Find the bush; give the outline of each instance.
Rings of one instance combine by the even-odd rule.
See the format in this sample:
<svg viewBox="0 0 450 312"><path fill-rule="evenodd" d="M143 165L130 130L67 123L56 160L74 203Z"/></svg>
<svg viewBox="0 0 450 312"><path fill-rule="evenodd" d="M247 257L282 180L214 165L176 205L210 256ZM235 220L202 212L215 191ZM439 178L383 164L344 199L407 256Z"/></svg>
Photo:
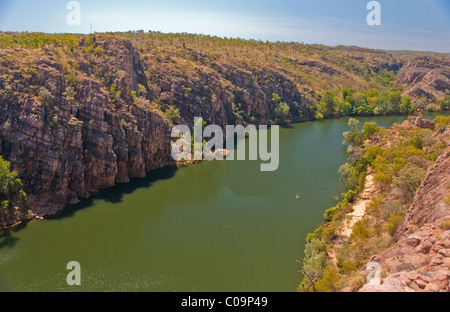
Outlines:
<svg viewBox="0 0 450 312"><path fill-rule="evenodd" d="M340 279L339 276L339 271L335 269L331 268L327 268L324 272L323 275L316 284L316 290L319 292L336 292L337 290L337 283L338 285Z"/></svg>
<svg viewBox="0 0 450 312"><path fill-rule="evenodd" d="M416 136L418 137L414 137L409 143L411 145L420 150L424 149L423 148L423 144L422 137L420 136Z"/></svg>
<svg viewBox="0 0 450 312"><path fill-rule="evenodd" d="M357 266L355 262L343 262L341 268L341 274L346 274L346 275L352 272L356 271L357 267Z"/></svg>
<svg viewBox="0 0 450 312"><path fill-rule="evenodd" d="M435 104L430 104L426 106L426 111L429 112L439 112L441 109L441 107Z"/></svg>
<svg viewBox="0 0 450 312"><path fill-rule="evenodd" d="M374 146L366 149L365 154L369 162L370 163L371 163L375 160L378 155L382 155L384 151L382 148L375 146Z"/></svg>
<svg viewBox="0 0 450 312"><path fill-rule="evenodd" d="M350 239L356 242L357 245L363 245L364 242L370 237L370 233L365 222L361 221L358 221L355 225L352 233Z"/></svg>
<svg viewBox="0 0 450 312"><path fill-rule="evenodd" d="M407 198L412 198L417 190L420 186L426 175L425 170L413 164L408 163L400 172L398 177L394 178L394 184L398 187L403 190Z"/></svg>
<svg viewBox="0 0 450 312"><path fill-rule="evenodd" d="M368 122L367 124L366 122L363 128L363 133L367 139L375 135L379 132L380 126L379 128L375 122Z"/></svg>
<svg viewBox="0 0 450 312"><path fill-rule="evenodd" d="M450 230L450 219L449 219L442 221L439 226L440 226L440 228L444 230L445 231L446 231Z"/></svg>
<svg viewBox="0 0 450 312"><path fill-rule="evenodd" d="M323 120L324 118L324 117L321 113L317 112L315 116L315 119L318 120Z"/></svg>
<svg viewBox="0 0 450 312"><path fill-rule="evenodd" d="M394 236L399 226L403 219L403 217L398 215L391 215L389 218L388 222L387 229L391 236Z"/></svg>
<svg viewBox="0 0 450 312"><path fill-rule="evenodd" d="M444 127L449 124L450 124L450 116L437 116L434 120L434 122L436 126L437 129L440 129Z"/></svg>
<svg viewBox="0 0 450 312"><path fill-rule="evenodd" d="M387 190L387 189L390 185L392 181L392 177L386 173L380 172L375 175L374 180L379 187L383 189L381 190Z"/></svg>
<svg viewBox="0 0 450 312"><path fill-rule="evenodd" d="M50 106L52 103L53 105L54 97L51 92L46 89L45 87L41 87L39 92L38 95L41 102L41 104L45 105L46 106Z"/></svg>
<svg viewBox="0 0 450 312"><path fill-rule="evenodd" d="M328 221L332 221L334 216L339 209L340 208L339 205L334 207L333 207L327 210L326 211L324 215L325 220Z"/></svg>
<svg viewBox="0 0 450 312"><path fill-rule="evenodd" d="M290 107L285 103L282 102L278 103L275 109L275 114L277 123L284 123L285 121L285 120L289 114L290 110Z"/></svg>
<svg viewBox="0 0 450 312"><path fill-rule="evenodd" d="M170 108L166 110L165 115L166 117L169 121L171 125L172 125L175 119L180 117L180 113L179 109L174 107L170 107Z"/></svg>
<svg viewBox="0 0 450 312"><path fill-rule="evenodd" d="M342 195L345 195L343 196L344 200L345 201L349 203L353 203L355 201L357 194L358 193L354 190L350 190L346 193Z"/></svg>

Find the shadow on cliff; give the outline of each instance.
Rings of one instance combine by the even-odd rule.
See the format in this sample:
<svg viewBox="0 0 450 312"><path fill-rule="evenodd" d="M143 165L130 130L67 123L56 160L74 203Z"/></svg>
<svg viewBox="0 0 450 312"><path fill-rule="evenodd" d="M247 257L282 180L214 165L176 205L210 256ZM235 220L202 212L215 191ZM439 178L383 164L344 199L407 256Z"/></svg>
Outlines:
<svg viewBox="0 0 450 312"><path fill-rule="evenodd" d="M99 191L98 193L93 195L88 199L83 200L79 203L74 205L68 205L61 214L51 217L46 218L50 220L57 220L72 217L79 211L91 207L94 203L95 200L103 200L110 203L118 203L122 202L124 195L130 194L141 188L149 188L156 182L170 179L174 177L178 169L177 167L171 166L151 171L146 178L140 179L132 179L129 183L121 184L109 189Z"/></svg>

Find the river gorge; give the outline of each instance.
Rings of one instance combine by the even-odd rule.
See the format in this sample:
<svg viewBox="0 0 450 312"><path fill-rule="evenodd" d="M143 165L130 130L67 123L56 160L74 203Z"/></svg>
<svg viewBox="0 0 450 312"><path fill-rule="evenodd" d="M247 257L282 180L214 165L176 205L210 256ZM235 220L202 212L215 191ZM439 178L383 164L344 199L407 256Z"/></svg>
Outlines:
<svg viewBox="0 0 450 312"><path fill-rule="evenodd" d="M147 178L135 180L101 192L89 199L68 207L62 215L41 221L32 221L25 227L13 229L3 233L0 239L0 291L152 291L295 291L300 279L299 266L296 260L302 257L306 235L322 224L324 211L336 203L334 197L342 192L344 188L337 171L347 158L342 133L348 130L348 118L301 123L280 129L280 166L276 172L261 172L259 161L219 161L205 162L182 168L168 167L151 172ZM77 260L81 264L82 284L74 288L66 284L66 263ZM387 127L405 120L406 116L358 118L361 122L375 121L380 126Z"/></svg>

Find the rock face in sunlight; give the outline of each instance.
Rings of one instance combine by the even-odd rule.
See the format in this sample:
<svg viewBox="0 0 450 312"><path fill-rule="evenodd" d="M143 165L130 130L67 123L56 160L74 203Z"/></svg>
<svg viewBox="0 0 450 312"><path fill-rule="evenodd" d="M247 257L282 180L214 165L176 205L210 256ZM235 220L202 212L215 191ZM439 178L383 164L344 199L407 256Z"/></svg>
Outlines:
<svg viewBox="0 0 450 312"><path fill-rule="evenodd" d="M170 156L170 139L169 122L158 112L151 108L147 99L127 94L131 90L137 90L139 85L147 86L146 78L139 57L128 40L111 40L97 41L98 53L103 53L103 60L88 53L74 57L69 62L80 71L73 72L53 53L46 51L0 51L2 59L13 59L14 63L2 63L2 67L27 71L24 75L14 72L12 81L3 75L0 79L1 88L9 90L0 97L0 124L1 152L21 175L28 195L28 204L37 215L52 215L62 210L67 203L75 203L100 189L112 187L117 183L126 183L132 178L144 178L149 171L171 163ZM106 79L115 83L117 90L106 89L107 83ZM37 97L23 95L30 88L36 90Z"/></svg>
<svg viewBox="0 0 450 312"><path fill-rule="evenodd" d="M449 79L450 75L450 62L448 58L440 57L427 57L419 57L409 61L402 67L397 77L396 84L404 88L404 95L408 95L412 98L416 99L423 96L429 98L442 98L449 94L445 93L450 89L450 83Z"/></svg>

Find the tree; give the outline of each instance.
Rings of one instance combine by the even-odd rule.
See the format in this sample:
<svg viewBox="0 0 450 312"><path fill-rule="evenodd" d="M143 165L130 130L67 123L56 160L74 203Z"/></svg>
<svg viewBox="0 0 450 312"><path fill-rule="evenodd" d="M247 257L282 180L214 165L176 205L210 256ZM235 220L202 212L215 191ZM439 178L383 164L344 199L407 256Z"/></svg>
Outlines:
<svg viewBox="0 0 450 312"><path fill-rule="evenodd" d="M319 112L317 112L315 116L316 120L323 120L324 118L324 116Z"/></svg>
<svg viewBox="0 0 450 312"><path fill-rule="evenodd" d="M357 132L358 130L359 122L360 124L359 120L358 120L354 118L350 118L348 122L348 124L352 130L353 132Z"/></svg>
<svg viewBox="0 0 450 312"><path fill-rule="evenodd" d="M12 206L18 205L22 207L26 205L27 198L26 194L23 190L22 181L18 176L17 172L10 170L10 163L6 161L0 156L0 205L1 211L5 212L14 207Z"/></svg>
<svg viewBox="0 0 450 312"><path fill-rule="evenodd" d="M402 97L400 92L393 92L389 94L389 100L391 107L391 111L394 113L399 113L400 111L400 105L402 101Z"/></svg>
<svg viewBox="0 0 450 312"><path fill-rule="evenodd" d="M353 112L353 107L350 102L345 101L342 105L341 110L341 115L343 116L347 116L352 114Z"/></svg>
<svg viewBox="0 0 450 312"><path fill-rule="evenodd" d="M337 106L333 95L330 91L327 91L324 95L319 105L319 111L327 118L332 117L335 115Z"/></svg>
<svg viewBox="0 0 450 312"><path fill-rule="evenodd" d="M354 225L353 230L350 239L354 241L358 247L359 245L361 249L362 249L366 240L370 237L370 233L367 227L365 222L361 221L359 221Z"/></svg>
<svg viewBox="0 0 450 312"><path fill-rule="evenodd" d="M281 97L277 94L273 94L272 101L276 106L274 113L275 111L276 122L279 123L284 123L290 111L290 107L285 103L281 101Z"/></svg>
<svg viewBox="0 0 450 312"><path fill-rule="evenodd" d="M380 129L375 122L368 122L367 124L366 122L363 128L363 133L366 138L372 137L378 133Z"/></svg>
<svg viewBox="0 0 450 312"><path fill-rule="evenodd" d="M426 107L428 102L426 97L422 97L419 99L417 99L413 105L413 110L417 111L424 110L425 110Z"/></svg>
<svg viewBox="0 0 450 312"><path fill-rule="evenodd" d="M353 131L345 132L344 135L344 144L350 144L351 146L358 147L362 145L364 141L364 134L360 131L358 129L359 123L358 119L350 118L348 124L352 130Z"/></svg>
<svg viewBox="0 0 450 312"><path fill-rule="evenodd" d="M306 243L305 248L305 256L302 261L298 261L302 266L302 271L301 271L304 275L307 282L306 284L310 284L313 292L316 292L316 284L319 279L323 274L327 266L327 246L325 242L321 240L315 239L311 241Z"/></svg>
<svg viewBox="0 0 450 312"><path fill-rule="evenodd" d="M286 118L289 114L290 110L290 107L285 103L281 102L279 103L278 103L275 109L275 114L277 123L284 123Z"/></svg>
<svg viewBox="0 0 450 312"><path fill-rule="evenodd" d="M441 105L441 109L444 111L449 111L450 109L450 96L446 96L442 101Z"/></svg>
<svg viewBox="0 0 450 312"><path fill-rule="evenodd" d="M355 92L355 90L350 88L344 88L342 91L342 93L344 101L348 101L348 98L354 97L353 96Z"/></svg>
<svg viewBox="0 0 450 312"><path fill-rule="evenodd" d="M386 173L380 172L375 175L374 180L381 189L385 191L386 190L387 190L390 185L392 181L392 177Z"/></svg>
<svg viewBox="0 0 450 312"><path fill-rule="evenodd" d="M447 116L439 115L441 116L437 116L434 120L434 124L435 123L437 129L440 129L444 127L449 124L450 124L450 116L446 117Z"/></svg>
<svg viewBox="0 0 450 312"><path fill-rule="evenodd" d="M412 112L412 105L411 98L408 96L406 96L402 98L400 109L400 113L404 114L408 114Z"/></svg>

